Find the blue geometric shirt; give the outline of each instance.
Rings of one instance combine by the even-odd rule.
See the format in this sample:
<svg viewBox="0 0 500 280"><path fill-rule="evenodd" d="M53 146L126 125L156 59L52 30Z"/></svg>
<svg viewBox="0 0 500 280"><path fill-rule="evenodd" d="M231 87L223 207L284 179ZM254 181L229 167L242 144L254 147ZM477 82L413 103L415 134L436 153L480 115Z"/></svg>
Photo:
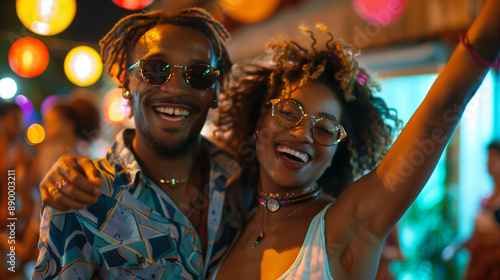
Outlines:
<svg viewBox="0 0 500 280"><path fill-rule="evenodd" d="M91 279L95 277L99 279L203 279L211 273L233 239L238 229L242 227L244 213L250 206L253 195L244 194L238 178L241 168L229 153L203 137L202 144L210 153L210 177L208 191L206 198L208 202L208 239L207 250L204 254L199 236L189 220L170 197L157 185L144 174L125 140L134 137L134 129L127 129L118 135L106 157L95 162L101 173L104 183L97 203L81 210L60 211L47 206L42 211L39 247L40 252L32 279Z"/></svg>

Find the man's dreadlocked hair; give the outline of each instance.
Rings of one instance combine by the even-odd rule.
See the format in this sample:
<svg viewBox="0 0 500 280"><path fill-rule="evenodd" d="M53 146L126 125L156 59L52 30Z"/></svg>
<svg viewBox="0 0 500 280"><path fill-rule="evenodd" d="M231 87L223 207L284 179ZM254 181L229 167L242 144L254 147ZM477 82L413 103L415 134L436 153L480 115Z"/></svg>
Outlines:
<svg viewBox="0 0 500 280"><path fill-rule="evenodd" d="M354 58L352 47L342 41L334 41L333 35L328 32L330 39L326 44L326 50L315 50L316 41L313 32L307 30L313 41L310 52L293 41L283 44L268 44L268 48L273 51L272 63L250 63L239 68L233 67L234 80L227 95L219 108L218 124L219 128L218 134L237 153L243 163L248 165L249 172L257 172L257 163L255 159L255 151L249 152L252 144L251 135L255 132L257 119L268 101L282 94L286 95L310 81L315 80L327 85L335 94L342 106L341 122L348 135L346 139L340 143L332 162L332 167L327 169L318 182L331 195L336 196L356 179L375 168L386 153L392 143L394 134L401 124L394 110L389 108L382 99L372 94L380 89L377 84L371 81L370 77ZM253 178L259 177L253 174Z"/></svg>
<svg viewBox="0 0 500 280"><path fill-rule="evenodd" d="M223 42L229 40L229 35L223 25L212 17L209 13L202 9L198 8L188 8L182 10L175 14L169 15L165 14L160 11L132 14L121 19L100 41L101 51L101 55L105 66L110 76L116 80L122 88L126 87L125 80L125 74L128 67L136 61L129 61L131 52L133 51L139 39L149 30L156 26L170 24L180 26L191 27L204 33L208 38L212 46L217 59L217 67L220 71L223 78L229 71L232 65Z"/></svg>

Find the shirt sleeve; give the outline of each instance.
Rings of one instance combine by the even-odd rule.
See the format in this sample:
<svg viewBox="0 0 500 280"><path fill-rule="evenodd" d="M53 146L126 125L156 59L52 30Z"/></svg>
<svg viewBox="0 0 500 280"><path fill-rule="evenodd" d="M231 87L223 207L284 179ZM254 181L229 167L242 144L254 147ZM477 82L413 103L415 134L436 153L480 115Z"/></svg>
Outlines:
<svg viewBox="0 0 500 280"><path fill-rule="evenodd" d="M39 254L32 279L91 279L97 270L96 260L94 256L89 238L90 232L84 231L75 213L72 211L61 212L53 208L47 206L42 210L40 227L39 250Z"/></svg>

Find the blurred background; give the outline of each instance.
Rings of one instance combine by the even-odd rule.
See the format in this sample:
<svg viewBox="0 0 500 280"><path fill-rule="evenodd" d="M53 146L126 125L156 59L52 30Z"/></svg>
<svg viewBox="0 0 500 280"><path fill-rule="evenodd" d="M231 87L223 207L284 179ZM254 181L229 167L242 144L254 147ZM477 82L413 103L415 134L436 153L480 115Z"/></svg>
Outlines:
<svg viewBox="0 0 500 280"><path fill-rule="evenodd" d="M155 10L174 12L186 7L195 6L205 8L226 26L232 37L227 46L233 63L265 54L265 44L275 38L310 38L301 32L299 25L313 26L322 22L335 36L349 42L360 55L359 60L381 83L381 95L390 106L397 110L405 123L422 100L458 42L459 35L468 28L483 4L482 0L230 0L4 0L0 5L0 102L18 104L22 113L21 135L17 144L31 158L29 178L25 184L24 206L29 213L36 213L37 207L28 207L31 201L37 204L37 185L47 168L62 154L68 152L84 155L94 159L104 155L116 133L124 127L134 125L128 117L129 110L118 89L102 70L98 42L120 18L135 12ZM399 245L400 254L388 254L389 274L379 279L461 279L470 257L467 249L459 250L443 259L442 253L446 247L470 236L474 226L474 219L482 200L493 191L493 181L486 168L487 155L486 146L494 139L500 138L500 93L499 72L491 70L471 103L428 184L397 226L394 243ZM33 254L27 254L18 265L27 264L33 259ZM30 243L26 249L36 256L36 247ZM69 135L75 126L81 135ZM0 137L8 130L4 127L0 127ZM7 157L9 151L6 147L1 157ZM34 267L25 265L27 272Z"/></svg>

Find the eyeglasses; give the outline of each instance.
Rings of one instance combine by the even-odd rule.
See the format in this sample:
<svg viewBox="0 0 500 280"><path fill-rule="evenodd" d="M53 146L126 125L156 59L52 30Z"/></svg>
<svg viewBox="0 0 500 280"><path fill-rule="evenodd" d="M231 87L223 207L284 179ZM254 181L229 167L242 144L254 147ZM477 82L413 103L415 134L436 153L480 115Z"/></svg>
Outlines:
<svg viewBox="0 0 500 280"><path fill-rule="evenodd" d="M196 64L189 66L170 65L164 60L157 58L150 58L146 59L141 59L127 69L129 71L140 66L141 70L140 72L143 79L149 84L155 86L159 86L164 84L171 80L172 76L172 68L178 68L182 70L184 79L188 85L197 90L204 90L210 88L214 83L219 75L219 71L211 66L206 64Z"/></svg>
<svg viewBox="0 0 500 280"><path fill-rule="evenodd" d="M319 118L305 113L301 105L293 99L272 99L267 104L272 103L272 113L273 119L278 126L285 128L292 128L300 124L305 117L306 116L313 118L312 135L315 141L319 144L325 146L331 146L337 144L345 138L347 134L342 126L336 121L327 117L323 117Z"/></svg>

